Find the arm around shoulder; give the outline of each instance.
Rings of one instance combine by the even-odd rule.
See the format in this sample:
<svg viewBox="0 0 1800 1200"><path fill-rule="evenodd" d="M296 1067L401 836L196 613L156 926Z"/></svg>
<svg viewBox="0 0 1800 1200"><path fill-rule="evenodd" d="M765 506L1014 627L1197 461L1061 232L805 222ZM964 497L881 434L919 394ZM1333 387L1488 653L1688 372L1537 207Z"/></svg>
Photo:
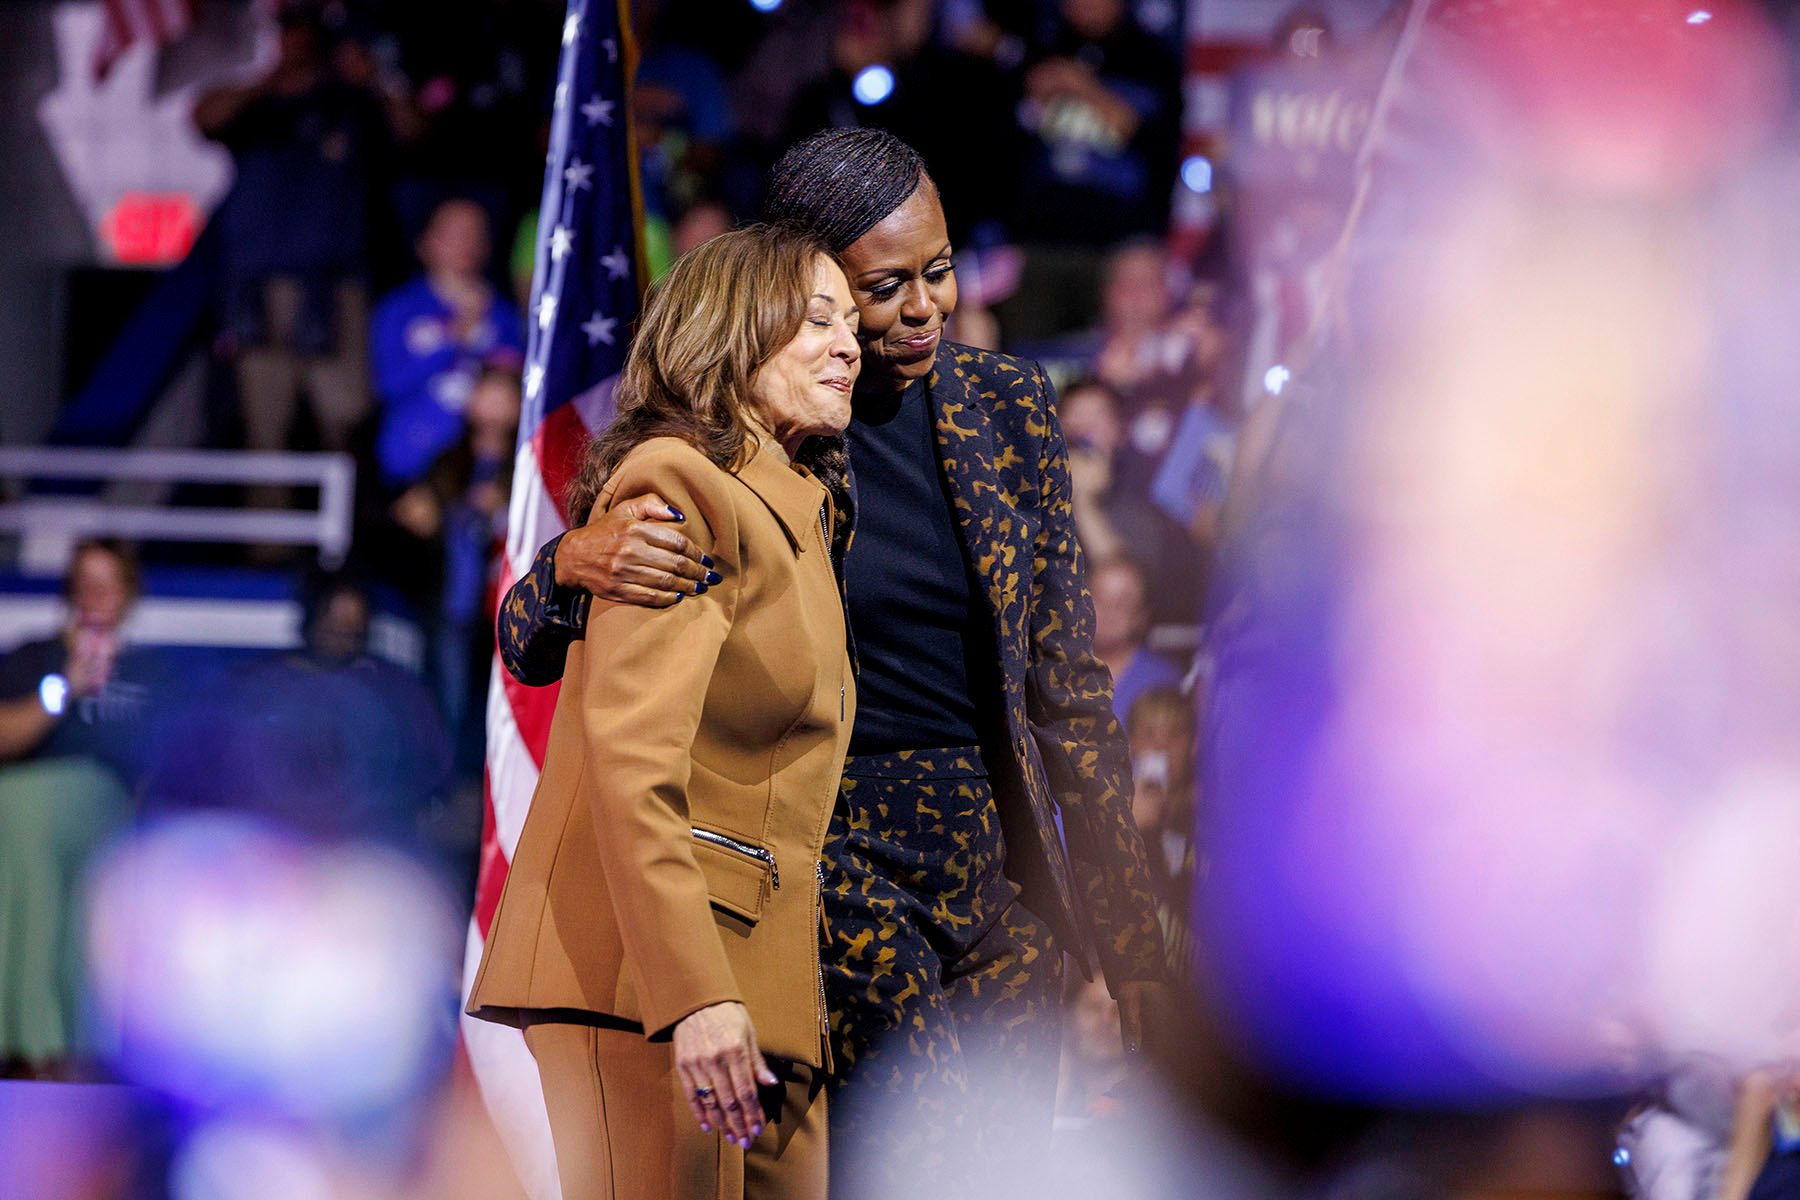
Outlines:
<svg viewBox="0 0 1800 1200"><path fill-rule="evenodd" d="M584 635L588 596L555 583L555 556L562 538L561 534L539 549L530 569L513 584L500 603L496 630L497 644L504 667L517 681L532 686L543 686L561 679L568 647Z"/></svg>

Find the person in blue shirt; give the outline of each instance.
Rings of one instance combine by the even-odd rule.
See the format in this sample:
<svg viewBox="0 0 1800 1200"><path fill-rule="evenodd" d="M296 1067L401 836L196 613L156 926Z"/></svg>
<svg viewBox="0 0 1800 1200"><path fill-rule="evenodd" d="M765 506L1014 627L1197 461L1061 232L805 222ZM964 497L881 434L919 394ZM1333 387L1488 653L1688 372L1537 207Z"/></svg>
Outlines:
<svg viewBox="0 0 1800 1200"><path fill-rule="evenodd" d="M384 485L399 491L423 478L440 455L458 444L464 432L466 403L484 367L518 367L524 355L523 322L517 307L490 284L485 273L491 249L487 216L478 204L465 199L450 199L436 208L417 246L424 273L387 296L376 308L372 324L371 363L382 412L375 453Z"/></svg>

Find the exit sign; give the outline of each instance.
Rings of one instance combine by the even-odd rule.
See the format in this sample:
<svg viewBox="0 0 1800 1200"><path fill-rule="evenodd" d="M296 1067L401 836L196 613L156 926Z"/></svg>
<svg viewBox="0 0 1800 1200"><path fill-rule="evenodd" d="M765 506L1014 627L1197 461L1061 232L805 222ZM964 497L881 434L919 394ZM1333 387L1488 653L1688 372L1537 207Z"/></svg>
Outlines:
<svg viewBox="0 0 1800 1200"><path fill-rule="evenodd" d="M193 245L201 223L201 214L193 196L182 192L162 193L126 192L107 211L100 224L101 238L112 259L120 264L141 265L165 265L181 260Z"/></svg>

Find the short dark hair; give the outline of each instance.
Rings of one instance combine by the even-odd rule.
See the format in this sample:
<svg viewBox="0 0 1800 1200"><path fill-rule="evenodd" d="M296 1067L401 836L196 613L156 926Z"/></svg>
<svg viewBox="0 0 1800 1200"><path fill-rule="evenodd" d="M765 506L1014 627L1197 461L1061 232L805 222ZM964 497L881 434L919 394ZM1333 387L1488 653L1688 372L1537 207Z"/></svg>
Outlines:
<svg viewBox="0 0 1800 1200"><path fill-rule="evenodd" d="M301 580L298 597L302 611L302 629L308 629L325 612L336 598L342 595L351 595L359 598L372 615L374 611L374 599L366 582L357 574L345 569L314 568Z"/></svg>
<svg viewBox="0 0 1800 1200"><path fill-rule="evenodd" d="M1116 413L1120 410L1122 405L1122 398L1118 389L1099 375L1092 373L1083 373L1060 388L1061 395L1065 397L1078 392L1097 392L1105 394Z"/></svg>
<svg viewBox="0 0 1800 1200"><path fill-rule="evenodd" d="M909 199L922 182L930 180L921 157L911 146L881 129L841 128L818 132L793 145L774 166L764 204L765 220L800 227L822 239L833 254L841 253Z"/></svg>
<svg viewBox="0 0 1800 1200"><path fill-rule="evenodd" d="M104 553L113 557L119 565L129 592L135 597L140 594L141 581L138 558L134 547L122 539L107 537L94 537L80 540L74 545L68 561L68 567L63 580L63 591L65 598L72 598L77 564L83 555L92 552Z"/></svg>

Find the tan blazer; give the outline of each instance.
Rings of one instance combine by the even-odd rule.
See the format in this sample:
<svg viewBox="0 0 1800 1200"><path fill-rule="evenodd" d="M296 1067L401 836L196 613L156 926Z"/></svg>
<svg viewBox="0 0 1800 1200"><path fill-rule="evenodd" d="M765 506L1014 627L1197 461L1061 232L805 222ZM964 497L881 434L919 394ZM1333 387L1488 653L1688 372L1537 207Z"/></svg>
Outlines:
<svg viewBox="0 0 1800 1200"><path fill-rule="evenodd" d="M585 639L570 646L542 775L523 828L468 1005L474 1016L518 1025L532 1010L565 1009L621 1021L661 1039L690 1012L725 999L746 1003L763 1052L818 1067L825 1065L824 1013L819 960L820 901L817 871L855 710L842 609L824 533L831 519L826 489L764 448L732 475L679 439L649 440L626 455L595 508L653 491L687 515L685 531L714 561L723 580L706 594L662 609L594 601Z"/></svg>

